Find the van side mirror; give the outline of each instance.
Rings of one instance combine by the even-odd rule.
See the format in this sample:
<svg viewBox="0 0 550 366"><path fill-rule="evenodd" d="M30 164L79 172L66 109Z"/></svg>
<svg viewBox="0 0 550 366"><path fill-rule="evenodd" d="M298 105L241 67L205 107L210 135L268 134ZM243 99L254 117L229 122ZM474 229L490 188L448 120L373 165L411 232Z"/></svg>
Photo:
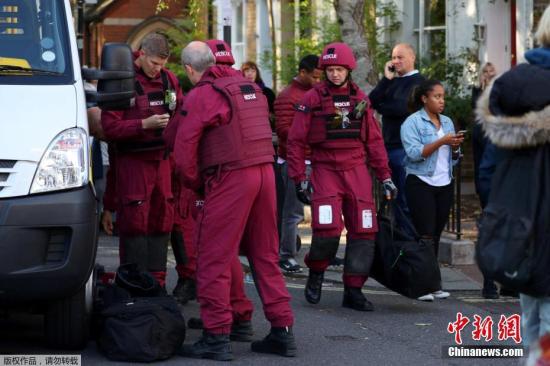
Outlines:
<svg viewBox="0 0 550 366"><path fill-rule="evenodd" d="M132 104L132 100L135 93L135 78L133 58L131 49L126 43L106 43L103 47L101 61L101 70L95 69L83 68L82 71L83 78L87 80L98 80L97 92L93 91L86 91L86 98L88 102L96 102L101 109L106 110L119 110L129 108Z"/></svg>

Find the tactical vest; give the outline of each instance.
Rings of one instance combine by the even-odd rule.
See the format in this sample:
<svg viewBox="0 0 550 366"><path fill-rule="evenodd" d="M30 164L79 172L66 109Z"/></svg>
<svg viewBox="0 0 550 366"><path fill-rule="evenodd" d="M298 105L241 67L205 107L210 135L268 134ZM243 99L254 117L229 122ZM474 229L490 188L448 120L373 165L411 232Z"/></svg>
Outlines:
<svg viewBox="0 0 550 366"><path fill-rule="evenodd" d="M216 166L220 166L230 163L235 163L263 156L273 157L274 151L272 144L272 134L269 122L269 113L267 101L260 88L255 84L247 81L240 76L233 77L223 77L210 82L214 89L224 95L231 107L231 119L228 123L207 129L202 137L199 147L199 162L201 171Z"/></svg>
<svg viewBox="0 0 550 366"><path fill-rule="evenodd" d="M163 86L162 90L156 90L145 93L144 89L140 82L136 78L135 83L135 90L136 92L134 108L126 113L125 118L130 119L145 119L155 114L164 114L168 113L172 116L176 106L176 99L177 92L173 83L165 70L161 70L160 74ZM125 152L137 152L157 150L161 150L165 148L164 141L162 137L163 129L157 129L149 131L144 131L145 137L130 141L118 142L116 145L118 151Z"/></svg>
<svg viewBox="0 0 550 366"><path fill-rule="evenodd" d="M353 112L355 106L363 100L358 96L356 87L350 85L348 94L332 94L327 86L323 83L314 86L314 90L318 93L321 103L317 106L312 106L311 110L312 116L310 128L308 135L308 144L313 145L325 143L324 146L328 148L353 148L362 146L366 140L366 126L364 122L364 118L354 119Z"/></svg>

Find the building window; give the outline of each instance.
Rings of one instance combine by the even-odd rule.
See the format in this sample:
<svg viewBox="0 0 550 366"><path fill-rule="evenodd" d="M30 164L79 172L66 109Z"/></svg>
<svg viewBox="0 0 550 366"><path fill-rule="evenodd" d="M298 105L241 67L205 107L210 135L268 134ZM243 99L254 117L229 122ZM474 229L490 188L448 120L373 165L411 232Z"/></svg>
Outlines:
<svg viewBox="0 0 550 366"><path fill-rule="evenodd" d="M445 59L446 55L446 17L445 0L414 0L414 21L415 27L414 31L417 36L417 47L422 62L429 62L433 60Z"/></svg>
<svg viewBox="0 0 550 366"><path fill-rule="evenodd" d="M234 7L234 19L233 26L232 43L231 47L237 66L244 62L245 54L245 8L246 8L243 0L240 0Z"/></svg>

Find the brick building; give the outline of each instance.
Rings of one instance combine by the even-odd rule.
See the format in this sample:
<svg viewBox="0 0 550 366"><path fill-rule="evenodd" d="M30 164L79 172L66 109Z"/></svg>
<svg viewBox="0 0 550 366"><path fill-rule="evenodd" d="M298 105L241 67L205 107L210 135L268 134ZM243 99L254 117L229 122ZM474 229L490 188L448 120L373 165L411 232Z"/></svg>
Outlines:
<svg viewBox="0 0 550 366"><path fill-rule="evenodd" d="M91 66L98 66L102 45L107 42L125 42L131 45L132 49L137 49L142 38L147 34L154 31L161 32L176 26L175 21L183 16L183 12L187 5L188 0L171 0L169 9L156 13L157 2L152 0L100 0L96 6L87 6L85 14L84 53L84 63Z"/></svg>

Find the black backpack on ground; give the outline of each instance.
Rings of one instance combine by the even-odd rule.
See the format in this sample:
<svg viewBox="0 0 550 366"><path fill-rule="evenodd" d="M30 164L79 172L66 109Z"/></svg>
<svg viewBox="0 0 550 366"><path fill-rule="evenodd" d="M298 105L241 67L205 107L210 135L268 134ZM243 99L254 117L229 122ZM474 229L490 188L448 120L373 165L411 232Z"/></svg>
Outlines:
<svg viewBox="0 0 550 366"><path fill-rule="evenodd" d="M479 226L479 236L476 248L476 258L479 266L484 275L497 281L507 288L536 297L550 296L550 143L536 148L515 150L509 154L499 163L492 179L489 201L482 214Z"/></svg>
<svg viewBox="0 0 550 366"><path fill-rule="evenodd" d="M170 358L181 346L185 338L186 329L185 322L177 302L164 291L149 273L137 271L137 267L130 265L122 265L117 272L114 285L105 285L102 291L101 301L97 302L96 312L99 319L97 343L99 348L104 355L112 361L149 362Z"/></svg>
<svg viewBox="0 0 550 366"><path fill-rule="evenodd" d="M379 231L376 236L375 256L371 270L370 276L386 287L404 296L414 299L433 292L439 290L441 286L441 278L439 266L432 243L414 238L395 228L391 219L383 213L385 206L384 203L377 215ZM411 223L411 232L415 232L414 228Z"/></svg>

